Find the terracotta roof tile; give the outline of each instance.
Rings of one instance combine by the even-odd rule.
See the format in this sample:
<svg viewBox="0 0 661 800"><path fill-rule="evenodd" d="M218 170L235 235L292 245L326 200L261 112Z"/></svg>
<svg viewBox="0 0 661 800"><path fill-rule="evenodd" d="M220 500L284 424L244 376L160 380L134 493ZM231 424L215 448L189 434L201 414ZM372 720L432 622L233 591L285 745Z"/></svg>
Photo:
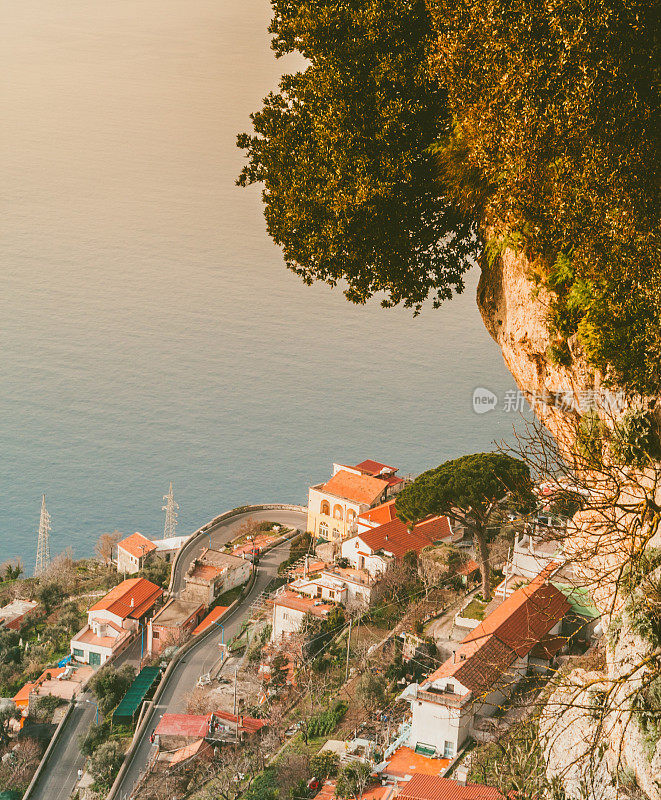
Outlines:
<svg viewBox="0 0 661 800"><path fill-rule="evenodd" d="M449 659L421 685L422 689L438 678L453 676L464 686L475 694L481 694L487 691L499 677L506 676L506 670L518 658L528 654L566 614L571 606L564 595L552 585L545 582L547 574L544 570L528 585L520 588L505 600L474 629L464 639L453 657Z"/></svg>
<svg viewBox="0 0 661 800"><path fill-rule="evenodd" d="M302 597L295 593L286 589L283 593L276 596L272 601L274 605L282 606L305 613L309 613L319 617L325 617L335 606L331 604L323 603L308 597Z"/></svg>
<svg viewBox="0 0 661 800"><path fill-rule="evenodd" d="M211 714L203 715L181 714L165 713L161 718L154 732L159 735L203 738L208 735L209 725L212 718Z"/></svg>
<svg viewBox="0 0 661 800"><path fill-rule="evenodd" d="M436 776L416 774L407 783L403 784L398 796L399 800L503 800L503 795L495 788L478 784L469 783L464 785L448 778Z"/></svg>
<svg viewBox="0 0 661 800"><path fill-rule="evenodd" d="M132 578L124 581L114 588L103 598L92 606L89 611L96 611L107 610L123 619L130 618L137 619L153 606L163 593L162 589L144 578Z"/></svg>
<svg viewBox="0 0 661 800"><path fill-rule="evenodd" d="M389 522L396 518L395 500L394 499L375 507L359 515L358 521L364 521L367 523L375 523L379 525Z"/></svg>
<svg viewBox="0 0 661 800"><path fill-rule="evenodd" d="M426 547L441 539L449 537L451 533L448 519L444 517L432 517L416 524L410 533L405 523L398 519L359 534L358 538L373 551L383 550L391 553L396 557L402 557L406 552L411 551L419 552Z"/></svg>
<svg viewBox="0 0 661 800"><path fill-rule="evenodd" d="M369 459L368 459L361 462L353 467L364 473L372 475L378 475L383 469L393 473L397 471L397 468Z"/></svg>
<svg viewBox="0 0 661 800"><path fill-rule="evenodd" d="M321 491L351 501L370 505L378 499L387 487L387 483L379 478L368 475L360 475L343 470L339 470L328 482L321 487Z"/></svg>
<svg viewBox="0 0 661 800"><path fill-rule="evenodd" d="M139 558L157 549L157 545L138 532L137 532L118 543L117 547L122 549L134 557Z"/></svg>
<svg viewBox="0 0 661 800"><path fill-rule="evenodd" d="M442 758L433 758L417 753L413 749L403 746L395 750L383 772L388 775L395 777L404 777L408 775L420 774L437 776L449 766L450 760Z"/></svg>
<svg viewBox="0 0 661 800"><path fill-rule="evenodd" d="M265 719L260 719L242 715L238 716L228 712L220 711L216 711L213 715L220 720L234 724L236 724L238 718L240 721L239 729L245 731L250 734L253 734L265 727L269 725L269 720Z"/></svg>

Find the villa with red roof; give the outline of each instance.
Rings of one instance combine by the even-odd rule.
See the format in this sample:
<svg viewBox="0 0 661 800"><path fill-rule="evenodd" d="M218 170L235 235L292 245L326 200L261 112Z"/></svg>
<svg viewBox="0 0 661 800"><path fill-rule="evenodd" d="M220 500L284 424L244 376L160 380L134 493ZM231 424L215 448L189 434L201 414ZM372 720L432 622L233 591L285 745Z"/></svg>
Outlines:
<svg viewBox="0 0 661 800"><path fill-rule="evenodd" d="M309 492L307 529L317 537L338 543L356 531L357 517L386 502L396 495L405 486L405 479L397 476L397 468L370 459L353 466L334 463L331 478L326 482L310 487Z"/></svg>
<svg viewBox="0 0 661 800"><path fill-rule="evenodd" d="M369 527L342 542L341 549L342 557L347 558L354 568L366 571L373 576L383 573L391 560L401 558L409 551L420 553L424 548L439 542L451 542L453 533L448 517L443 516L432 516L410 527L396 517L390 521L372 528Z"/></svg>
<svg viewBox="0 0 661 800"><path fill-rule="evenodd" d="M117 572L125 574L133 574L140 571L151 554L157 550L156 544L137 531L117 544Z"/></svg>
<svg viewBox="0 0 661 800"><path fill-rule="evenodd" d="M163 594L163 589L143 578L131 578L122 582L88 610L88 624L71 639L71 651L74 660L94 666L100 666L112 655L127 645L132 633L151 616Z"/></svg>
<svg viewBox="0 0 661 800"><path fill-rule="evenodd" d="M335 605L294 592L288 585L280 589L272 601L273 607L271 640L276 642L300 630L304 619L308 614L321 619L325 618Z"/></svg>
<svg viewBox="0 0 661 800"><path fill-rule="evenodd" d="M420 684L410 684L399 698L410 703L412 716L409 746L418 752L452 759L469 736L477 718L492 716L527 671L530 659L535 658L541 642L558 642L562 620L571 607L565 595L548 582L549 572L545 569L531 583L516 590L464 638L452 657Z"/></svg>

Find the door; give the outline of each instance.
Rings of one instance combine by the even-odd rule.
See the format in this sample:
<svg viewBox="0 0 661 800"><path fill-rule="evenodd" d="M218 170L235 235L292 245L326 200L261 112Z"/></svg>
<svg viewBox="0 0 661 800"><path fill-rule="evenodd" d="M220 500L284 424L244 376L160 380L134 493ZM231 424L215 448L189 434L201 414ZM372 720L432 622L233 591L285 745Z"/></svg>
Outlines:
<svg viewBox="0 0 661 800"><path fill-rule="evenodd" d="M101 654L97 652L91 651L89 653L89 664L93 666L99 666L101 663Z"/></svg>

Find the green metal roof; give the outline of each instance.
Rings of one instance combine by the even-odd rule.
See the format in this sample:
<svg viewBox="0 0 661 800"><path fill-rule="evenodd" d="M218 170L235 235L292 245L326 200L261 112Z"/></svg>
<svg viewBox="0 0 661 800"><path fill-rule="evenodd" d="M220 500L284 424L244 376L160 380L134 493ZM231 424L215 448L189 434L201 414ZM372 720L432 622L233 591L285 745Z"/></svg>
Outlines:
<svg viewBox="0 0 661 800"><path fill-rule="evenodd" d="M135 714L139 708L142 702L160 676L160 670L158 666L144 667L136 677L123 698L113 713L113 722L117 723L128 722L132 721Z"/></svg>
<svg viewBox="0 0 661 800"><path fill-rule="evenodd" d="M552 583L558 590L562 592L571 604L572 611L577 614L592 619L598 619L601 615L594 604L587 589L583 587L577 587L567 584L558 583L552 581Z"/></svg>

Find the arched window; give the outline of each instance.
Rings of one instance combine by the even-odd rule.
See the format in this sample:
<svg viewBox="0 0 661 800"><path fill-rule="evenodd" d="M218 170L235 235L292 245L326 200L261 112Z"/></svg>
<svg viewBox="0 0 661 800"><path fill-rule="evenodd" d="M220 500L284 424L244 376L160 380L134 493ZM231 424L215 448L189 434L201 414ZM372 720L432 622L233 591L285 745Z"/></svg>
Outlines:
<svg viewBox="0 0 661 800"><path fill-rule="evenodd" d="M339 505L335 505L333 511L333 515L334 519L338 520L342 520L343 518L343 511L342 506L338 504Z"/></svg>
<svg viewBox="0 0 661 800"><path fill-rule="evenodd" d="M321 502L320 513L324 515L330 515L330 506L329 502L325 500Z"/></svg>
<svg viewBox="0 0 661 800"><path fill-rule="evenodd" d="M320 537L328 539L329 535L329 529L327 525L327 524L323 522L319 524L318 533Z"/></svg>
<svg viewBox="0 0 661 800"><path fill-rule="evenodd" d="M352 525L354 523L356 515L355 511L352 510L352 509L348 509L350 510L347 510L346 520L348 525Z"/></svg>
<svg viewBox="0 0 661 800"><path fill-rule="evenodd" d="M332 535L333 539L335 539L336 540L340 538L340 534L338 529L337 528L333 528Z"/></svg>

